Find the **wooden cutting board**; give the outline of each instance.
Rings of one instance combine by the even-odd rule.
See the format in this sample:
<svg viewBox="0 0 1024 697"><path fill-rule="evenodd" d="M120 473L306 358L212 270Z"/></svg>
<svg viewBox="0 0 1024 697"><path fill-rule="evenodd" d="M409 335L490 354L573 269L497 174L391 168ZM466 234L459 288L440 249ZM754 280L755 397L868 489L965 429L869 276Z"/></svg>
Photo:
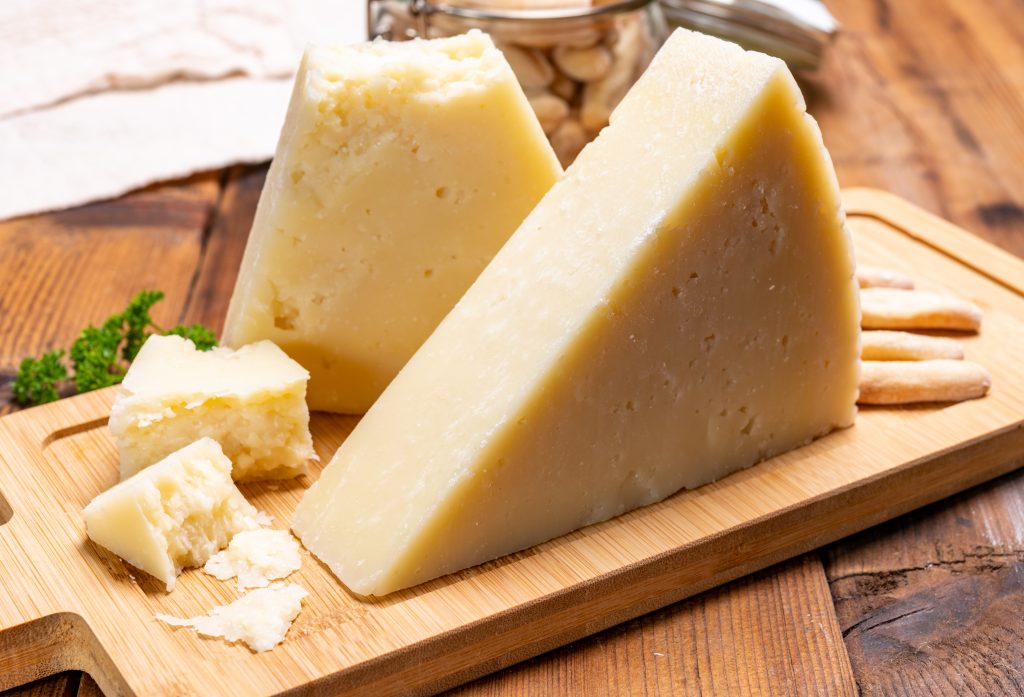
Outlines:
<svg viewBox="0 0 1024 697"><path fill-rule="evenodd" d="M114 388L13 414L0 422L0 690L69 668L88 671L107 694L275 694L292 690L313 693L424 694L450 687L811 549L1009 471L1024 460L1024 262L892 196L868 189L844 193L860 261L910 272L922 288L952 291L977 303L986 312L981 335L964 337L968 358L984 364L993 375L993 391L983 399L954 405L862 409L853 427L714 483L510 556L379 600L366 601L349 594L319 562L305 554L302 569L291 577L312 593L284 644L261 655L155 621L155 612L190 617L238 598L234 586L193 570L183 573L173 594L86 539L80 510L90 499L117 481L116 450L105 426ZM293 508L318 471L297 481L243 486L253 504L275 516L275 527L286 528ZM355 424L356 418L314 414L312 425L317 450L325 463Z"/></svg>

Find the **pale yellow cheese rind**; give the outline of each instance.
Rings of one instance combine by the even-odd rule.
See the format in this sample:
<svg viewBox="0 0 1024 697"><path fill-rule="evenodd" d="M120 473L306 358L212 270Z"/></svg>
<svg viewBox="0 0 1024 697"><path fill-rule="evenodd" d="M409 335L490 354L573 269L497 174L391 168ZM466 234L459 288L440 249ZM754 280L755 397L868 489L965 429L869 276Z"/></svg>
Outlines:
<svg viewBox="0 0 1024 697"><path fill-rule="evenodd" d="M225 325L223 342L235 346L270 338L312 373L307 400L311 409L350 413L365 412L562 172L560 166L507 62L485 34L474 32L458 37L395 43L379 42L347 47L310 47L301 63L282 135L259 203Z"/></svg>
<svg viewBox="0 0 1024 697"><path fill-rule="evenodd" d="M380 595L493 559L726 475L853 422L858 379L859 313L852 249L830 160L791 75L782 62L703 35L678 31L618 108L611 123L551 190L347 439L298 507L292 526L305 545L356 593Z"/></svg>

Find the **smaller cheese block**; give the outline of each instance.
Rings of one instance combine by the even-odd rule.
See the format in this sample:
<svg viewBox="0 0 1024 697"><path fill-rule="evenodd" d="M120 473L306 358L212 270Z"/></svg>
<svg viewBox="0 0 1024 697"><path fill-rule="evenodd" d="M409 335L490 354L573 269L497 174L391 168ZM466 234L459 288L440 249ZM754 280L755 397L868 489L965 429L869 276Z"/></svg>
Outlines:
<svg viewBox="0 0 1024 697"><path fill-rule="evenodd" d="M807 113L797 84L783 62L707 36L678 30L613 113L611 123L588 145L352 432L297 507L292 523L302 542L356 593L381 595L498 557L709 482L853 423L858 382L859 312L852 251L833 169L816 125Z"/></svg>
<svg viewBox="0 0 1024 697"><path fill-rule="evenodd" d="M252 591L233 603L215 607L208 615L185 619L162 614L155 615L156 619L175 626L193 628L203 636L223 638L229 642L243 641L252 651L259 652L271 649L283 641L292 623L301 610L302 601L309 593L297 584L282 584Z"/></svg>
<svg viewBox="0 0 1024 697"><path fill-rule="evenodd" d="M165 583L168 592L174 589L176 578L183 568L203 565L214 553L226 546L237 532L259 528L260 516L255 508L246 501L231 479L231 463L215 440L204 438L185 447L97 496L84 509L87 534L96 543L110 550L131 564Z"/></svg>
<svg viewBox="0 0 1024 697"><path fill-rule="evenodd" d="M285 578L300 567L301 559L298 541L286 530L259 529L241 532L234 536L226 549L219 552L208 560L203 569L207 573L221 580L237 579L237 586L240 591L250 588L265 587L272 581Z"/></svg>
<svg viewBox="0 0 1024 697"><path fill-rule="evenodd" d="M486 35L476 31L452 38L309 48L299 69L287 116L260 200L225 323L223 342L234 347L262 339L271 339L310 371L309 408L344 413L364 413L427 337L561 173L560 165L508 63Z"/></svg>
<svg viewBox="0 0 1024 697"><path fill-rule="evenodd" d="M203 436L217 440L233 463L233 477L238 480L291 478L305 473L309 459L316 458L309 429L309 412L304 398L309 373L271 342L263 341L234 350L223 347L199 352L191 341L177 336L152 336L147 340L126 375L112 409L109 425L119 449L122 480Z"/></svg>

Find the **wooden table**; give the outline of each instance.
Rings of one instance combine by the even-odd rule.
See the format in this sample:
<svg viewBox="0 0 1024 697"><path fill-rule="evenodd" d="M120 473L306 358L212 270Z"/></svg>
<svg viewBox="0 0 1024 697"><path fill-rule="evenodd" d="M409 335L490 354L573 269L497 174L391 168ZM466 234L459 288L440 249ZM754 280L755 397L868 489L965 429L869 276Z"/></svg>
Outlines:
<svg viewBox="0 0 1024 697"><path fill-rule="evenodd" d="M452 695L753 694L1024 694L1024 472L1009 476L820 550L456 689ZM892 191L1024 257L1024 0L828 0L844 29L819 73L801 80L811 111L818 118L843 186L872 186ZM162 288L168 295L155 311L157 323L200 322L219 330L265 172L260 166L205 174L93 206L0 224L0 384L0 414L11 410L9 382L21 357L55 346L67 346L85 324L100 322L142 288ZM3 695L98 695L98 690L86 675L63 673Z"/></svg>

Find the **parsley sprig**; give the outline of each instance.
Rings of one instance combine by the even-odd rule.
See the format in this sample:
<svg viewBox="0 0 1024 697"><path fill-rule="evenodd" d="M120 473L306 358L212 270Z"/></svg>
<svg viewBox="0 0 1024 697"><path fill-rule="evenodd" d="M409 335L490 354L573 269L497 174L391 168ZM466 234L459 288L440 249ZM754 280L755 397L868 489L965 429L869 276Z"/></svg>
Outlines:
<svg viewBox="0 0 1024 697"><path fill-rule="evenodd" d="M37 358L27 357L21 363L12 387L15 402L23 406L46 403L60 398L58 387L70 380L78 393L86 392L120 383L147 338L153 333L178 335L193 341L199 350L207 350L216 346L216 337L212 331L200 324L180 325L167 330L162 329L153 322L150 312L153 305L165 297L163 291L143 290L134 297L124 311L111 316L99 327L91 325L85 328L67 352L74 372L71 376L62 359L66 353L61 349L50 351Z"/></svg>
<svg viewBox="0 0 1024 697"><path fill-rule="evenodd" d="M24 405L45 403L59 399L56 385L68 377L68 370L60 361L64 354L64 350L54 350L43 354L40 358L27 357L21 363L18 372L17 377L12 386L15 402Z"/></svg>

